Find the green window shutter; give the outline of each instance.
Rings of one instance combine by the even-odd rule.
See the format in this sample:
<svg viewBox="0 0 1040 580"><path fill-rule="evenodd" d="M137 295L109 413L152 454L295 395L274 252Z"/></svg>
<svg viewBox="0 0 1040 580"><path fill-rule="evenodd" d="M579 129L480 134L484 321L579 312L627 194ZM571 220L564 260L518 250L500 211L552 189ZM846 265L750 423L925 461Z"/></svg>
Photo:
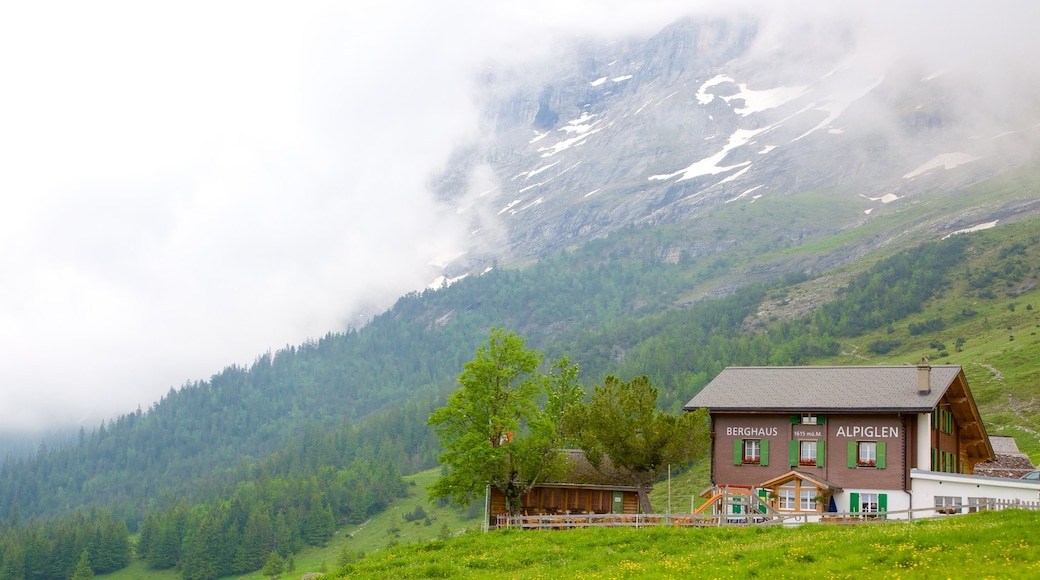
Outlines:
<svg viewBox="0 0 1040 580"><path fill-rule="evenodd" d="M885 513L888 509L887 502L887 494L878 494L878 510ZM885 517L887 520L887 514Z"/></svg>
<svg viewBox="0 0 1040 580"><path fill-rule="evenodd" d="M801 422L801 419L799 415L791 415L790 418L790 423L793 424L797 424Z"/></svg>
<svg viewBox="0 0 1040 580"><path fill-rule="evenodd" d="M819 414L816 418L816 424L819 425L824 425L825 423L825 416Z"/></svg>
<svg viewBox="0 0 1040 580"><path fill-rule="evenodd" d="M760 489L756 492L762 503L758 504L758 511L761 513L766 513L767 491L766 489Z"/></svg>
<svg viewBox="0 0 1040 580"><path fill-rule="evenodd" d="M849 493L850 501L850 512L854 513L858 513L860 510L860 494L856 492Z"/></svg>
<svg viewBox="0 0 1040 580"><path fill-rule="evenodd" d="M743 440L737 438L734 442L734 465L742 465L743 461Z"/></svg>
<svg viewBox="0 0 1040 580"><path fill-rule="evenodd" d="M938 428L938 418L939 410L935 408L931 414L931 417L932 421L931 421L933 430Z"/></svg>
<svg viewBox="0 0 1040 580"><path fill-rule="evenodd" d="M764 439L760 441L760 465L764 466L768 466L769 456L769 440Z"/></svg>
<svg viewBox="0 0 1040 580"><path fill-rule="evenodd" d="M789 465L793 467L799 465L799 457L798 440L790 440L789 443Z"/></svg>
<svg viewBox="0 0 1040 580"><path fill-rule="evenodd" d="M848 441L848 468L856 468L858 464L858 441Z"/></svg>
<svg viewBox="0 0 1040 580"><path fill-rule="evenodd" d="M816 465L819 467L824 467L825 463L825 441L820 439L817 443L817 454Z"/></svg>
<svg viewBox="0 0 1040 580"><path fill-rule="evenodd" d="M886 466L886 442L882 441L878 441L876 445L876 468L880 469L884 469Z"/></svg>

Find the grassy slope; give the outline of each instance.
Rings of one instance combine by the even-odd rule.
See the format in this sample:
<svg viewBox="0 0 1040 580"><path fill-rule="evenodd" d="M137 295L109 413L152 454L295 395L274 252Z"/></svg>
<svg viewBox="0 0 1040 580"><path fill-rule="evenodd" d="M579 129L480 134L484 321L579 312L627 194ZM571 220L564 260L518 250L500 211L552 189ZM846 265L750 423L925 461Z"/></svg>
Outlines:
<svg viewBox="0 0 1040 580"><path fill-rule="evenodd" d="M436 470L406 478L415 481L412 494L362 526L346 526L326 547L309 549L297 556L294 577L324 569L337 569L342 552L374 554L357 568L365 576L411 575L386 562L398 558L429 576L445 572L475 576L556 577L565 573L577 577L652 577L677 574L696 564L699 577L706 577L712 565L722 561L719 576L754 575L757 568L744 566L749 561L759 566L781 561L795 575L834 570L836 577L869 575L870 570L839 565L839 554L809 562L796 544L804 535L826 533L841 537L858 532L848 530L793 532L778 530L751 532L753 549L749 550L740 531L731 530L701 537L702 531L641 530L580 531L559 535L523 535L541 546L517 556L509 534L467 535L448 543L434 539L446 530L453 535L479 527L478 512L435 506L425 499L424 488L438 476ZM932 301L925 312L895 325L903 346L881 357L868 354L866 344L889 335L883 329L845 343L842 355L812 364L905 364L926 356L937 364L962 364L990 434L1012 435L1035 463L1040 461L1040 355L1040 288L1012 297L1003 288L993 300L976 299L964 280L954 280L954 286ZM843 233L802 244L792 244L759 226L780 216L789 224L821 219L817 196L811 193L772 205L766 202L733 208L708 236L726 236L725 230L758 232L729 267L751 267L793 255L830 251L847 244L920 219L921 207L891 208L889 216L853 225L848 218L853 201L829 205L828 221L839 222ZM668 482L660 482L650 497L656 512L675 511L687 511L692 499L709 484L707 460L672 475L670 496ZM924 203L942 203L947 211L978 203L980 195L995 201L1020 196L1023 183L1035 181L1036 169L1032 167L987 188ZM998 248L1033 235L1040 220L1035 218L980 234L971 261L978 264L993 262ZM877 532L870 558L876 564L904 563L923 565L939 560L915 543L921 556L893 537ZM994 531L986 537L1006 538L1004 554L995 550L981 558L1017 562L1012 545L1025 541L998 518L988 517L974 528ZM109 576L118 580L180 578L175 571L148 571L141 562ZM938 315L949 321L944 330L915 337L906 332L908 324ZM420 504L431 517L431 525L405 522L401 516ZM900 569L900 575L927 577L939 572L937 567ZM931 237L921 229L908 228L906 236L918 242ZM906 536L933 537L928 526L916 526ZM1020 523L1035 534L1040 528L1036 518ZM935 339L947 345L947 357L929 345ZM946 533L963 529L945 522L934 528ZM782 546L793 555L781 560L772 551ZM504 565L482 564L492 551ZM978 314L961 320L955 315L967 308ZM1037 568L1017 567L1018 572L998 575L1012 577ZM966 339L960 353L953 346L958 337ZM447 560L441 549L460 553ZM846 270L853 271L868 266L861 262ZM240 578L263 578L258 572ZM868 257L871 263L886 252ZM403 547L416 542L422 548ZM818 539L827 544L841 540ZM706 553L700 543L712 546ZM387 552L387 546L403 544Z"/></svg>
<svg viewBox="0 0 1040 580"><path fill-rule="evenodd" d="M426 499L426 489L439 475L439 470L435 469L405 477L409 484L409 496L394 503L386 510L359 526L348 525L340 529L326 547L308 548L295 556L296 571L284 577L297 578L307 573L338 569L342 552L346 549L355 559L362 554L370 554L383 550L396 543L402 545L427 542L445 534L459 536L469 530L479 530L482 504L475 505L472 510L439 505ZM128 567L112 574L99 576L113 580L180 580L180 575L174 570L151 571L143 562L135 561ZM424 525L424 521L406 522L402 515L413 510L417 504L422 506L431 520L430 525ZM228 577L233 578L256 580L267 578L258 572Z"/></svg>
<svg viewBox="0 0 1040 580"><path fill-rule="evenodd" d="M760 576L778 578L870 578L875 577L932 578L940 577L1019 578L1036 577L1040 570L1036 553L1040 527L1040 512L1010 511L953 517L938 521L836 527L810 524L794 528L699 528L592 529L561 531L501 531L488 534L471 533L447 542L437 540L393 549L373 555L342 570L339 577L390 578L645 578L687 577L706 578L743 578Z"/></svg>
<svg viewBox="0 0 1040 580"><path fill-rule="evenodd" d="M843 354L835 358L818 360L812 364L897 364L916 363L922 356L937 364L958 364L962 366L989 434L1014 436L1021 450L1029 455L1034 464L1040 461L1040 337L1040 286L1020 293L1023 285L997 285L994 298L984 299L969 287L965 276L959 275L953 278L951 287L929 302L924 312L907 318L894 325L894 334L882 329L851 340L843 345ZM1000 250L1016 242L1027 243L1029 238L1035 238L1040 219L1033 219L977 234L972 245L970 263L964 267L975 269L997 263ZM883 356L871 355L865 347L870 341L893 336L904 342L902 346ZM914 336L909 334L908 325L940 316L947 324L942 330ZM1026 258L1037 268L1040 247L1034 247ZM958 338L965 340L959 353L955 347ZM934 341L947 347L941 350L932 347ZM974 315L963 317L963 311L975 311ZM1038 272L1031 273L1034 282Z"/></svg>

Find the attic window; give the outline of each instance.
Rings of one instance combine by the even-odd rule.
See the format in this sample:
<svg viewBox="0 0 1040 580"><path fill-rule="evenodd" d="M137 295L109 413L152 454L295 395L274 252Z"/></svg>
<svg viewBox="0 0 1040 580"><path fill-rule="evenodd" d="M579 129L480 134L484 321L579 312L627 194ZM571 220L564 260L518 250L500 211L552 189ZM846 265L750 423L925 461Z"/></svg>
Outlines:
<svg viewBox="0 0 1040 580"><path fill-rule="evenodd" d="M801 423L805 425L817 425L817 417L813 415L803 415L801 418Z"/></svg>

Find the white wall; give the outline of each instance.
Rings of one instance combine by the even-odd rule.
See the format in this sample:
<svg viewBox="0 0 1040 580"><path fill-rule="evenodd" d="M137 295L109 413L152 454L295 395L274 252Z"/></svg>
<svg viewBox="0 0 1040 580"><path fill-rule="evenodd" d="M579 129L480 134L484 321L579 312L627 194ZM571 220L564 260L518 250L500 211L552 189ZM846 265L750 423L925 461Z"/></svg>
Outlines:
<svg viewBox="0 0 1040 580"><path fill-rule="evenodd" d="M936 496L960 497L962 505L967 506L969 497L992 498L1000 500L1017 500L1025 502L1040 502L1040 482L1001 478L935 472L913 469L911 473L911 484L913 492L912 508L934 508Z"/></svg>

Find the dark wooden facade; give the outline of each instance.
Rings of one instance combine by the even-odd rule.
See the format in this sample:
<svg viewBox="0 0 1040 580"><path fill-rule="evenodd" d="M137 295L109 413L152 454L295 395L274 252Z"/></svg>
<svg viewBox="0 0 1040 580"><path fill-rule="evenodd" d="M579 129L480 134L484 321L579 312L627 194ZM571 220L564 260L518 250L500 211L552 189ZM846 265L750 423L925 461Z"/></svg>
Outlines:
<svg viewBox="0 0 1040 580"><path fill-rule="evenodd" d="M903 489L909 477L909 470L914 464L914 442L913 429L908 422L917 420L915 416L876 414L855 415L821 414L806 415L753 413L727 413L712 415L713 448L712 463L713 481L730 485L755 486L784 474L794 469L840 486ZM874 442L873 466L869 461L859 462L858 447L863 442ZM744 457L745 443L757 442L759 450L758 457ZM815 461L802 460L802 446L815 445Z"/></svg>
<svg viewBox="0 0 1040 580"><path fill-rule="evenodd" d="M612 466L606 457L598 468L592 466L581 450L563 450L567 463L567 473L560 481L546 482L536 487L522 497L522 512L528 515L582 514L638 514L640 507L637 488L629 484L624 474ZM489 524L493 524L499 516L508 514L504 495L497 488L491 488L488 508Z"/></svg>
<svg viewBox="0 0 1040 580"><path fill-rule="evenodd" d="M605 514L609 513L628 514L635 514L639 512L639 500L635 488L624 486L611 486L553 483L538 486L522 497L523 515L586 514ZM497 516L508 514L504 495L496 488L492 488L490 497L489 514L493 522Z"/></svg>
<svg viewBox="0 0 1040 580"><path fill-rule="evenodd" d="M920 364L888 367L738 367L726 369L686 406L690 411L704 406L710 413L712 441L712 494L733 486L752 489L759 498L779 510L802 511L849 511L908 508L912 500L911 469L971 475L976 464L995 457L960 366L948 365L933 367L924 359Z"/></svg>

